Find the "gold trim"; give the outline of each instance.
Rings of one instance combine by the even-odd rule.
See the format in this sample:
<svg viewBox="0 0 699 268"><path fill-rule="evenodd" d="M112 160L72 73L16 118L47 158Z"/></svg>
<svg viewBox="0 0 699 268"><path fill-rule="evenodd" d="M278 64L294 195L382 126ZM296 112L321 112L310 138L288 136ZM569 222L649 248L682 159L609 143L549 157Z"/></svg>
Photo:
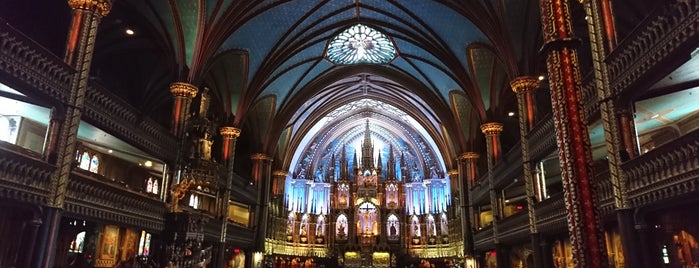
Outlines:
<svg viewBox="0 0 699 268"><path fill-rule="evenodd" d="M251 159L254 160L272 160L272 158L262 153L257 153L252 155L251 154Z"/></svg>
<svg viewBox="0 0 699 268"><path fill-rule="evenodd" d="M68 4L70 8L74 10L79 9L89 11L94 13L102 17L108 15L112 7L112 3L111 0L67 0Z"/></svg>
<svg viewBox="0 0 699 268"><path fill-rule="evenodd" d="M281 170L275 170L277 171L273 171L272 175L276 177L276 176L281 177L286 177L288 174L288 172Z"/></svg>
<svg viewBox="0 0 699 268"><path fill-rule="evenodd" d="M197 87L191 84L184 82L175 82L171 84L170 85L170 92L176 97L182 97L189 98L191 99L195 97L198 91Z"/></svg>
<svg viewBox="0 0 699 268"><path fill-rule="evenodd" d="M530 76L521 76L512 80L510 83L511 88L513 92L518 93L523 93L529 90L537 89L540 85L540 81L536 77Z"/></svg>
<svg viewBox="0 0 699 268"><path fill-rule="evenodd" d="M451 170L449 170L448 173L449 176L455 176L459 174L458 171L459 170L453 169Z"/></svg>
<svg viewBox="0 0 699 268"><path fill-rule="evenodd" d="M461 154L459 157L460 160L475 159L477 159L481 156L477 153L473 152L468 152Z"/></svg>
<svg viewBox="0 0 699 268"><path fill-rule="evenodd" d="M503 124L495 122L489 122L491 123L486 123L481 125L480 127L483 133L487 135L498 134L502 132L503 130Z"/></svg>
<svg viewBox="0 0 699 268"><path fill-rule="evenodd" d="M219 132L223 138L227 138L232 139L230 138L235 138L239 137L241 130L237 128L233 127L221 127L219 130Z"/></svg>

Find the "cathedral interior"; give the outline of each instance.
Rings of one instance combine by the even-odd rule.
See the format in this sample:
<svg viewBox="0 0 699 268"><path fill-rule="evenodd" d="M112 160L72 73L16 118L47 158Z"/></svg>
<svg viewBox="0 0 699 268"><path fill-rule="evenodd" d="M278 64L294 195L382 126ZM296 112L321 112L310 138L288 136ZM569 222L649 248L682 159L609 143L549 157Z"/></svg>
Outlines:
<svg viewBox="0 0 699 268"><path fill-rule="evenodd" d="M0 0L0 268L137 267L427 267L499 268L520 267L699 267L699 40L699 0L262 0Z"/></svg>

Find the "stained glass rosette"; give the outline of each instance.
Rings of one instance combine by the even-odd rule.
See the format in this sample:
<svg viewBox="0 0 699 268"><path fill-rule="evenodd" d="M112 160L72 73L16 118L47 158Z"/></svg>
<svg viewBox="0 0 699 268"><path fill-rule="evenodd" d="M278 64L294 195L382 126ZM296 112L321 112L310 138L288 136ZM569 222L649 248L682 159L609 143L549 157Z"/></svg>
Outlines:
<svg viewBox="0 0 699 268"><path fill-rule="evenodd" d="M396 55L396 50L392 41L384 34L373 28L360 24L358 24L346 29L336 36L329 42L326 55L328 60L336 64L358 64L362 63L377 64L382 64L390 62Z"/></svg>

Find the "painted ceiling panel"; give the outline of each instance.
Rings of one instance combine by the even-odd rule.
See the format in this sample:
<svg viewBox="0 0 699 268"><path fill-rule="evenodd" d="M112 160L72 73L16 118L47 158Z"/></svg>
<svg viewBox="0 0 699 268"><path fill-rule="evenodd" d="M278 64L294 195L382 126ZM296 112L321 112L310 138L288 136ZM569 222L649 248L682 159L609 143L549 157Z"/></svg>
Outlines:
<svg viewBox="0 0 699 268"><path fill-rule="evenodd" d="M450 95L450 102L455 113L457 118L457 122L460 126L461 130L464 135L463 139L467 140L470 138L471 130L470 115L473 109L471 104L464 94L461 92L452 92Z"/></svg>
<svg viewBox="0 0 699 268"><path fill-rule="evenodd" d="M427 77L424 75L418 72L418 70L402 57L398 57L391 62L391 66L411 75L416 79L423 83L426 87L431 88L430 84Z"/></svg>
<svg viewBox="0 0 699 268"><path fill-rule="evenodd" d="M310 82L317 78L320 75L324 72L328 71L330 68L334 67L334 65L325 60L320 60L317 65L313 66L311 70L300 80L294 89L294 93L300 90Z"/></svg>
<svg viewBox="0 0 699 268"><path fill-rule="evenodd" d="M185 46L185 55L189 65L193 59L193 55L196 43L197 35L199 28L199 12L203 12L199 5L199 1L185 0L177 0L177 12L179 13Z"/></svg>
<svg viewBox="0 0 699 268"><path fill-rule="evenodd" d="M242 94L246 90L247 68L247 56L246 52L238 50L238 51L233 50L225 53L219 56L212 67L211 71L207 73L204 80L204 84L208 86L212 90L211 94L219 97L215 99L220 101L224 112L228 115L233 115L237 112L238 104Z"/></svg>
<svg viewBox="0 0 699 268"><path fill-rule="evenodd" d="M289 35L280 40L282 42L294 41L288 39L292 37L302 37L308 34L312 31L317 31L319 28L327 26L352 17L355 13L351 6L354 1L348 0L336 0L332 1L329 1L323 4L314 12L310 14L291 31ZM300 4L306 1L296 1L296 3L292 3L297 5L296 9L305 9L307 12L317 4ZM337 12L345 7L350 9L334 15L327 16L333 12Z"/></svg>
<svg viewBox="0 0 699 268"><path fill-rule="evenodd" d="M451 77L444 73L444 70L437 69L436 67L423 61L417 60L412 60L416 66L426 74L430 81L436 88L441 97L444 102L448 102L448 95L451 90L460 88L459 84L452 79Z"/></svg>
<svg viewBox="0 0 699 268"><path fill-rule="evenodd" d="M317 42L313 45L305 49L306 50L299 51L286 60L280 65L275 70L270 77L274 77L284 75L282 72L286 71L294 65L299 63L313 59L322 57L322 52L326 44L326 40L322 40L322 42Z"/></svg>
<svg viewBox="0 0 699 268"><path fill-rule="evenodd" d="M223 45L223 49L234 48L242 48L250 50L250 76L254 75L258 70L259 66L263 62L277 42L288 30L289 26L294 24L307 10L302 8L276 8L265 12L264 14L254 18L244 25L229 38ZM289 4L281 6L285 7Z"/></svg>
<svg viewBox="0 0 699 268"><path fill-rule="evenodd" d="M483 33L474 26L470 21L453 10L439 4L429 1L409 1L403 4L409 8L415 15L424 20L426 24L430 26L438 36L444 38L453 54L457 56L462 63L466 63L466 56L462 53L464 45L477 41L488 42Z"/></svg>
<svg viewBox="0 0 699 268"><path fill-rule="evenodd" d="M286 72L284 76L282 76L268 84L265 89L263 96L270 95L277 95L277 101L276 106L281 106L283 101L287 100L293 92L292 88L295 82L301 79L304 74L313 66L314 62L309 62L298 66Z"/></svg>

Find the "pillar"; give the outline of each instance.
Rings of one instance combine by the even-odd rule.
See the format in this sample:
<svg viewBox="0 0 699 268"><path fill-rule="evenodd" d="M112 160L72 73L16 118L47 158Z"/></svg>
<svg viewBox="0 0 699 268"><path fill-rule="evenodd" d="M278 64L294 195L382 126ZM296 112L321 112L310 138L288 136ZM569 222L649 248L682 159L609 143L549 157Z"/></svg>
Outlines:
<svg viewBox="0 0 699 268"><path fill-rule="evenodd" d="M523 171L527 201L529 224L529 228L533 253L534 267L542 267L541 258L541 251L538 245L539 244L536 215L534 206L535 196L533 172L529 152L529 141L526 137L533 127L534 121L534 113L533 115L534 105L532 95L532 91L539 87L540 82L537 77L529 76L516 77L510 83L512 90L516 93L518 102L520 141L522 153Z"/></svg>
<svg viewBox="0 0 699 268"><path fill-rule="evenodd" d="M181 138L184 132L186 125L186 121L189 113L191 101L196 95L198 91L197 87L191 84L184 82L175 82L170 85L170 91L174 98L171 127L174 135Z"/></svg>
<svg viewBox="0 0 699 268"><path fill-rule="evenodd" d="M465 180L465 185L468 194L470 189L475 186L476 180L478 179L477 168L477 161L480 156L478 153L472 152L467 152L459 156L465 160L465 165L464 176ZM468 209L471 232L473 232L475 226L478 225L478 219L476 218L473 203L473 197L469 194L467 198L468 204Z"/></svg>
<svg viewBox="0 0 699 268"><path fill-rule="evenodd" d="M258 252L264 252L264 246L269 218L269 206L271 191L271 168L272 158L262 153L252 154L251 159L253 160L252 175L253 183L256 187L258 193L255 213L256 231L255 238L256 236L254 248Z"/></svg>
<svg viewBox="0 0 699 268"><path fill-rule="evenodd" d="M495 180L493 172L494 167L501 154L500 135L503 129L502 123L490 122L481 125L481 131L485 134L487 150L488 180L489 184L489 189L491 208L493 216L492 226L493 234L493 241L495 245L497 264L497 266L501 268L510 266L509 257L505 254L506 250L500 243L499 238L498 222L502 218L502 214L498 201L498 195L495 186Z"/></svg>
<svg viewBox="0 0 699 268"><path fill-rule="evenodd" d="M273 178L272 191L272 195L276 197L279 197L284 194L285 188L284 190L286 177L288 174L288 172L280 170L277 170L272 173Z"/></svg>
<svg viewBox="0 0 699 268"><path fill-rule="evenodd" d="M60 128L56 143L56 169L52 174L47 202L48 210L53 210L52 216L48 222L48 231L42 239L46 241L40 245L46 247L38 251L44 252L41 267L52 267L61 216L74 157L77 140L77 134L86 93L97 30L100 20L110 12L112 5L111 0L68 0L67 2L72 11L72 19L68 34L64 61L76 70L70 81L69 94L63 108L64 113L61 117Z"/></svg>
<svg viewBox="0 0 699 268"><path fill-rule="evenodd" d="M228 205L230 198L232 185L235 175L234 168L235 150L237 139L240 134L240 129L230 126L226 127L220 127L219 132L222 137L222 160L226 167L226 186L224 190L223 199L221 203L222 205L222 220L220 234L220 241L216 265L215 267L224 267L225 259L225 252L227 235L228 217L229 219L228 210Z"/></svg>
<svg viewBox="0 0 699 268"><path fill-rule="evenodd" d="M464 257L472 259L474 255L473 227L474 223L473 219L474 215L470 191L471 186L475 180L475 162L478 158L478 154L471 152L461 154L457 159L458 163L457 179L460 192L460 204L461 220L464 248Z"/></svg>
<svg viewBox="0 0 699 268"><path fill-rule="evenodd" d="M627 175L621 166L622 163L639 155L631 103L626 101L620 101L624 98L611 89L609 75L605 59L607 54L616 44L615 33L609 0L583 0L586 14L589 34L592 50L594 73L594 80L598 93L598 98L600 105L600 112L604 130L610 178L612 187L618 228L621 239L625 265L629 267L643 267L642 256L648 255L639 245L639 236L636 232L633 211L628 199L628 179Z"/></svg>
<svg viewBox="0 0 699 268"><path fill-rule="evenodd" d="M554 119L564 193L564 199L566 207L568 228L572 247L574 263L576 267L606 267L607 261L598 211L595 205L594 185L592 179L592 161L587 119L584 111L582 94L581 78L576 46L577 42L573 35L572 23L568 1L564 0L541 0L541 7L542 25L545 43L543 50L547 56L547 61Z"/></svg>

